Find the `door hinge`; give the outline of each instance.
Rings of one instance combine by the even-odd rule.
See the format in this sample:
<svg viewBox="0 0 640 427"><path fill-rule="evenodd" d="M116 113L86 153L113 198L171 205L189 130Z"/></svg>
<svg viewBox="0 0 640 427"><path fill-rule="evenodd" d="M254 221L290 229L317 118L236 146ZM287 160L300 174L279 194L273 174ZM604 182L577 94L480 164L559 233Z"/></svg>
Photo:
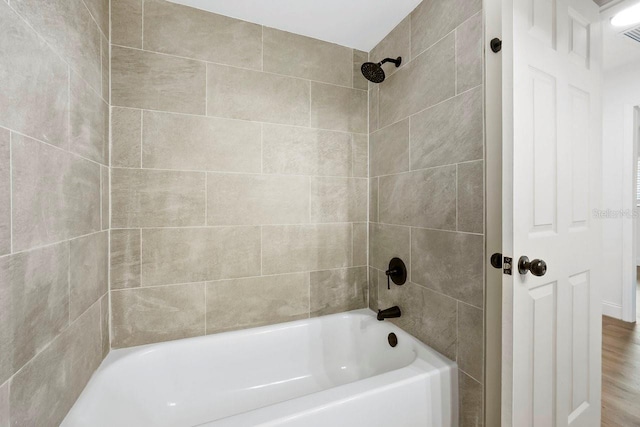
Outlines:
<svg viewBox="0 0 640 427"><path fill-rule="evenodd" d="M512 275L512 263L513 259L510 257L504 257L503 266L503 274L510 275Z"/></svg>

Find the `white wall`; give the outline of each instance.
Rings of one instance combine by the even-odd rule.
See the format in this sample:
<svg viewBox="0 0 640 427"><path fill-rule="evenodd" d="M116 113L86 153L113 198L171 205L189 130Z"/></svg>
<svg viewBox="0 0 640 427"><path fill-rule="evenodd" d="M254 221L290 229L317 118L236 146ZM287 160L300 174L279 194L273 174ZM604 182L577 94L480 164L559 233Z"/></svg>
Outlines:
<svg viewBox="0 0 640 427"><path fill-rule="evenodd" d="M634 168L633 163L634 152L633 141L633 106L640 105L640 62L635 62L612 70L605 72L603 108L604 119L603 128L603 184L604 192L602 209L608 209L617 212L635 208L633 193ZM631 216L619 216L615 218L602 219L603 223L605 259L603 260L606 272L606 281L602 286L603 313L607 315L625 320L635 320L635 314L623 312L623 295L628 292L632 282L632 276L636 263L633 248L634 237Z"/></svg>

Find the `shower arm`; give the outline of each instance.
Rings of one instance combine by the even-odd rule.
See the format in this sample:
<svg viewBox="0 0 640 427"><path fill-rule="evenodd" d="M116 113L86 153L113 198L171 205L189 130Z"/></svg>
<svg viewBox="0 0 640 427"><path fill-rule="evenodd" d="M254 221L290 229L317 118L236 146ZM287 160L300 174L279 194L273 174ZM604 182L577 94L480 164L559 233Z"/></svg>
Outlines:
<svg viewBox="0 0 640 427"><path fill-rule="evenodd" d="M396 58L398 59L388 58L386 58L382 60L382 61L377 64L380 65L380 66L388 62L394 63L397 66L395 67L399 67L401 64L401 57Z"/></svg>

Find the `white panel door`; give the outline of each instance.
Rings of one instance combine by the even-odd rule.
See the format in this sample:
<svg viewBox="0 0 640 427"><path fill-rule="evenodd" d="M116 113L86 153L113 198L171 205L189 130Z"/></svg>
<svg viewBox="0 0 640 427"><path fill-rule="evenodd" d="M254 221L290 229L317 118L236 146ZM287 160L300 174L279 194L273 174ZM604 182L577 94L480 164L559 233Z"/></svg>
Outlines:
<svg viewBox="0 0 640 427"><path fill-rule="evenodd" d="M539 426L599 426L600 420L601 322L599 288L601 284L598 267L602 251L599 225L592 215L600 200L601 116L601 43L599 11L593 0L506 0L503 4L503 145L503 249L507 256L513 256L513 275L503 275L503 425L516 427ZM521 256L543 260L547 267L545 275L518 273L518 261Z"/></svg>

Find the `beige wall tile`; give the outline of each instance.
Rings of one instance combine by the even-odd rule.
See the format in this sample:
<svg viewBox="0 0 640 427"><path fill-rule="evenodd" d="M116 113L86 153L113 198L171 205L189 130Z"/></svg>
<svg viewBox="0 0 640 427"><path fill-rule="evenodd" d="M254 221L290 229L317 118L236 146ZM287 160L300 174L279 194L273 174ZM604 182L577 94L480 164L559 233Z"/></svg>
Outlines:
<svg viewBox="0 0 640 427"><path fill-rule="evenodd" d="M369 221L374 222L378 222L379 218L378 211L379 200L378 202L379 186L379 178L371 178L369 181Z"/></svg>
<svg viewBox="0 0 640 427"><path fill-rule="evenodd" d="M0 256L11 252L11 199L10 158L10 132L4 129L0 129Z"/></svg>
<svg viewBox="0 0 640 427"><path fill-rule="evenodd" d="M366 266L368 261L368 225L365 221L364 223L353 223L353 260L352 264L355 266Z"/></svg>
<svg viewBox="0 0 640 427"><path fill-rule="evenodd" d="M338 222L351 222L366 221L367 217L367 180L362 178L318 177L311 178L311 201L311 222L317 223Z"/></svg>
<svg viewBox="0 0 640 427"><path fill-rule="evenodd" d="M98 25L100 29L106 37L109 37L109 14L110 0L85 0L84 2L89 10L93 18Z"/></svg>
<svg viewBox="0 0 640 427"><path fill-rule="evenodd" d="M352 69L353 76L353 88L358 89L364 90L368 90L368 81L364 77L361 72L361 68L362 64L368 61L369 54L365 52L353 49L353 71Z"/></svg>
<svg viewBox="0 0 640 427"><path fill-rule="evenodd" d="M102 90L101 41L101 32L87 9L79 0L52 0L44 2L37 0L12 0L11 7L19 13L70 65L72 69L82 76L99 94Z"/></svg>
<svg viewBox="0 0 640 427"><path fill-rule="evenodd" d="M418 169L481 159L483 158L483 103L482 88L476 88L415 115L411 120L411 163L412 169Z"/></svg>
<svg viewBox="0 0 640 427"><path fill-rule="evenodd" d="M5 382L4 384L0 386L0 427L10 427L9 408L10 407L9 400L9 382Z"/></svg>
<svg viewBox="0 0 640 427"><path fill-rule="evenodd" d="M379 275L382 273L375 269L369 267L368 286L369 284L368 293L369 291L368 300L368 307L372 310L377 311L379 308L378 302L379 288L378 290L379 282Z"/></svg>
<svg viewBox="0 0 640 427"><path fill-rule="evenodd" d="M482 9L482 0L453 0L444 2L439 0L424 0L411 14L411 42L412 58L414 58L448 34L464 21Z"/></svg>
<svg viewBox="0 0 640 427"><path fill-rule="evenodd" d="M206 65L202 62L143 51L113 46L111 59L112 105L119 106L195 114L204 114L206 102Z"/></svg>
<svg viewBox="0 0 640 427"><path fill-rule="evenodd" d="M110 230L111 240L110 249L111 253L110 260L110 271L111 289L133 288L141 286L141 230L137 229L131 230Z"/></svg>
<svg viewBox="0 0 640 427"><path fill-rule="evenodd" d="M363 308L367 306L368 291L367 280L367 266L334 270L316 271L310 273L310 317L320 316Z"/></svg>
<svg viewBox="0 0 640 427"><path fill-rule="evenodd" d="M104 359L108 354L110 350L110 312L109 297L109 293L105 293L100 300L101 331L101 335L102 359Z"/></svg>
<svg viewBox="0 0 640 427"><path fill-rule="evenodd" d="M482 384L474 380L459 369L458 376L460 407L460 413L459 417L460 427L483 427L483 389Z"/></svg>
<svg viewBox="0 0 640 427"><path fill-rule="evenodd" d="M205 283L193 283L189 284L136 289L116 290L111 292L112 322L112 347L117 348L203 335L205 331Z"/></svg>
<svg viewBox="0 0 640 427"><path fill-rule="evenodd" d="M0 63L0 85L2 92L0 99L0 125L66 149L68 145L68 67L19 17L6 3L0 3L0 49L2 56Z"/></svg>
<svg viewBox="0 0 640 427"><path fill-rule="evenodd" d="M144 49L158 52L199 59L210 62L231 65L245 68L260 69L262 65L262 27L259 25L181 5L162 0L144 0Z"/></svg>
<svg viewBox="0 0 640 427"><path fill-rule="evenodd" d="M108 39L102 35L101 40L101 61L102 83L102 96L105 101L110 101L110 45Z"/></svg>
<svg viewBox="0 0 640 427"><path fill-rule="evenodd" d="M70 81L71 85L70 120L71 127L70 150L88 159L104 164L108 164L109 116L109 105L103 101L101 96L97 93L76 74L72 72Z"/></svg>
<svg viewBox="0 0 640 427"><path fill-rule="evenodd" d="M380 177L379 186L379 212L380 222L438 229L454 230L456 226L456 166L451 166ZM424 195L417 198L416 195Z"/></svg>
<svg viewBox="0 0 640 427"><path fill-rule="evenodd" d="M217 65L207 64L207 115L212 116L303 126L309 126L309 82L300 79Z"/></svg>
<svg viewBox="0 0 640 427"><path fill-rule="evenodd" d="M360 177L364 178L368 177L369 161L369 154L368 135L358 134L352 134L353 167L353 171L352 175L355 177Z"/></svg>
<svg viewBox="0 0 640 427"><path fill-rule="evenodd" d="M142 230L142 286L178 283L186 283L255 276L260 275L260 227L216 227L212 228L158 229Z"/></svg>
<svg viewBox="0 0 640 427"><path fill-rule="evenodd" d="M309 317L309 286L307 273L294 273L294 274L227 280L207 283L206 299L207 309L207 333L213 333L286 322Z"/></svg>
<svg viewBox="0 0 640 427"><path fill-rule="evenodd" d="M95 304L79 318L54 341L19 371L12 380L10 393L11 417L12 426L55 426L59 425L82 391L93 373L98 367L102 359L100 327L100 304Z"/></svg>
<svg viewBox="0 0 640 427"><path fill-rule="evenodd" d="M483 233L484 229L484 178L483 161L475 161L477 162L464 163L458 165L457 187L458 209L457 219L458 231L462 231L478 233Z"/></svg>
<svg viewBox="0 0 640 427"><path fill-rule="evenodd" d="M179 226L196 226L205 224L205 185L206 177L204 173L171 171L124 169L112 168L112 227L117 228Z"/></svg>
<svg viewBox="0 0 640 427"><path fill-rule="evenodd" d="M69 307L70 313L70 320L73 321L98 300L108 291L108 232L104 231L75 239L70 241Z"/></svg>
<svg viewBox="0 0 640 427"><path fill-rule="evenodd" d="M482 382L483 378L484 353L483 348L483 329L484 321L483 310L460 302L458 302L458 341L457 362L460 369L478 381Z"/></svg>
<svg viewBox="0 0 640 427"><path fill-rule="evenodd" d="M477 307L482 307L483 301L483 254L484 236L442 231L419 229L412 229L411 256L411 277L412 281Z"/></svg>
<svg viewBox="0 0 640 427"><path fill-rule="evenodd" d="M142 110L135 109L112 107L111 111L112 167L141 167Z"/></svg>
<svg viewBox="0 0 640 427"><path fill-rule="evenodd" d="M371 134L370 151L370 172L371 176L387 175L406 171L410 170L409 129L409 118L379 130Z"/></svg>
<svg viewBox="0 0 640 427"><path fill-rule="evenodd" d="M311 82L311 126L317 128L360 133L364 133L368 132L367 120L367 92L360 90L319 83Z"/></svg>
<svg viewBox="0 0 640 427"><path fill-rule="evenodd" d="M326 224L320 225L266 226L262 228L262 274L276 274L292 272L320 270L346 267L350 266L352 258L352 229L351 224Z"/></svg>
<svg viewBox="0 0 640 427"><path fill-rule="evenodd" d="M351 87L353 76L353 50L343 46L271 28L264 27L264 71L344 86Z"/></svg>
<svg viewBox="0 0 640 427"><path fill-rule="evenodd" d="M69 324L69 283L68 279L69 257L67 242L0 258L0 340L3 344L0 348L0 384L5 381L48 344Z"/></svg>
<svg viewBox="0 0 640 427"><path fill-rule="evenodd" d="M368 98L369 132L373 132L379 129L379 85L375 85L371 82L370 87L368 94L369 100Z"/></svg>
<svg viewBox="0 0 640 427"><path fill-rule="evenodd" d="M383 224L369 223L369 262L371 266L379 270L385 271L388 269L389 261L396 256L404 261L407 269L410 269L410 229L406 227Z"/></svg>
<svg viewBox="0 0 640 427"><path fill-rule="evenodd" d="M482 84L483 80L483 29L482 14L478 13L458 27L456 31L456 63L457 93L460 93Z"/></svg>
<svg viewBox="0 0 640 427"><path fill-rule="evenodd" d="M94 232L101 230L100 205L100 166L92 162L28 138L12 134L13 222L13 234L14 252Z"/></svg>
<svg viewBox="0 0 640 427"><path fill-rule="evenodd" d="M298 176L283 176L228 174L208 173L207 178L207 225L251 225L274 224L291 224L308 223L310 215L309 188L309 178Z"/></svg>
<svg viewBox="0 0 640 427"><path fill-rule="evenodd" d="M110 168L106 166L101 166L101 182L102 202L101 200L102 210L101 214L102 218L102 230L106 230L110 228Z"/></svg>
<svg viewBox="0 0 640 427"><path fill-rule="evenodd" d="M373 48L370 54L371 62L379 62L388 57L395 59L398 57L402 58L401 66L398 68L394 63L387 63L382 66L387 77L393 74L400 68L410 62L411 58L411 17L407 16L404 20L397 25L388 35Z"/></svg>
<svg viewBox="0 0 640 427"><path fill-rule="evenodd" d="M142 48L142 22L143 0L111 0L111 24L112 28L111 39L112 44L136 48Z"/></svg>
<svg viewBox="0 0 640 427"><path fill-rule="evenodd" d="M263 161L264 173L312 175L335 176L352 176L352 167L353 151L350 134L338 132L265 124L263 128Z"/></svg>
<svg viewBox="0 0 640 427"><path fill-rule="evenodd" d="M379 126L383 127L396 122L455 95L455 60L454 56L455 44L455 36L451 34L438 42L406 66L380 84L379 105Z"/></svg>
<svg viewBox="0 0 640 427"><path fill-rule="evenodd" d="M144 111L144 122L142 162L144 167L167 169L200 170L238 172L261 172L261 124L243 121Z"/></svg>
<svg viewBox="0 0 640 427"><path fill-rule="evenodd" d="M390 320L434 349L449 358L455 361L457 337L456 322L457 315L456 300L440 294L410 282L400 286L391 283L391 289L387 290L386 277L383 272L379 277L384 277L384 282L379 282L379 290L380 308L385 309L396 305L401 308L402 314L401 318Z"/></svg>

